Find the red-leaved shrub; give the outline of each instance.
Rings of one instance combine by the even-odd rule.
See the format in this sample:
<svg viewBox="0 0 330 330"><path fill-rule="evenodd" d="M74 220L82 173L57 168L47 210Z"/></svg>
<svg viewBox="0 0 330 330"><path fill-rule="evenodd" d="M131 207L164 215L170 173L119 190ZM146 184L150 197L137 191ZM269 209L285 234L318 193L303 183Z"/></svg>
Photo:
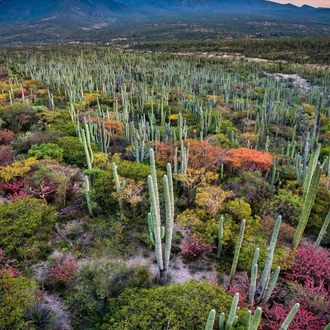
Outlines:
<svg viewBox="0 0 330 330"><path fill-rule="evenodd" d="M330 253L327 249L320 247L316 249L313 244L306 244L299 246L295 254L294 264L290 268L285 270L283 274L286 280L292 281L296 281L301 284L311 286L311 283L316 288L323 286L326 291L330 292Z"/></svg>
<svg viewBox="0 0 330 330"><path fill-rule="evenodd" d="M15 259L8 259L5 253L1 248L0 251L0 276L1 278L1 273L3 269L6 269L12 277L17 277L21 275L22 273L16 269L13 265L16 261Z"/></svg>
<svg viewBox="0 0 330 330"><path fill-rule="evenodd" d="M242 148L228 150L224 161L234 169L238 169L248 171L266 171L270 169L273 163L273 158L271 154L264 152L252 149L242 147Z"/></svg>
<svg viewBox="0 0 330 330"><path fill-rule="evenodd" d="M55 287L69 287L73 282L77 275L78 269L78 264L76 259L72 258L58 258L56 261L56 265L48 269L48 272L45 279L47 284L49 284Z"/></svg>
<svg viewBox="0 0 330 330"><path fill-rule="evenodd" d="M189 144L189 149L188 166L193 169L197 169L204 168L208 171L211 171L219 169L225 153L224 149L219 146L212 146L209 142L204 140L202 141L190 139L186 139L183 145L187 148ZM155 154L156 160L160 165L165 165L169 162L173 164L174 157L175 147L178 147L178 162L181 163L180 147L178 142L172 142L170 141L165 143L161 142L155 144L155 148L156 152Z"/></svg>
<svg viewBox="0 0 330 330"><path fill-rule="evenodd" d="M184 238L181 243L181 249L182 251L187 257L192 259L200 256L204 256L207 254L212 252L214 248L214 246L210 244L204 242L201 238L194 236L189 236L185 238Z"/></svg>
<svg viewBox="0 0 330 330"><path fill-rule="evenodd" d="M15 137L15 133L10 130L6 129L0 129L0 145L8 145L13 141Z"/></svg>
<svg viewBox="0 0 330 330"><path fill-rule="evenodd" d="M6 166L12 163L14 159L14 153L12 147L8 145L0 145L0 166Z"/></svg>
<svg viewBox="0 0 330 330"><path fill-rule="evenodd" d="M326 321L318 316L300 307L298 311L289 326L287 330L319 330L323 329L326 325ZM262 327L263 330L278 330L290 311L292 307L285 306L275 303L274 302L274 306L269 310L265 310L263 314L266 319L267 320L263 322Z"/></svg>

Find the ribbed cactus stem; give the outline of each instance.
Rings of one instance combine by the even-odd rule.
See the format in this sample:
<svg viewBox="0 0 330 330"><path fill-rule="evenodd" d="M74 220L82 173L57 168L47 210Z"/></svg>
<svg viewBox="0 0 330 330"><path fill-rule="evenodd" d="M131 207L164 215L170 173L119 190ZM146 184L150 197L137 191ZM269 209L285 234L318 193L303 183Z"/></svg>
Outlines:
<svg viewBox="0 0 330 330"><path fill-rule="evenodd" d="M227 320L225 330L229 330L233 329L235 322L236 315L237 311L237 309L239 298L239 293L236 293L233 298L231 307Z"/></svg>
<svg viewBox="0 0 330 330"><path fill-rule="evenodd" d="M296 303L292 308L287 316L281 325L279 329L280 330L287 330L290 324L297 312L299 308L299 303Z"/></svg>
<svg viewBox="0 0 330 330"><path fill-rule="evenodd" d="M88 211L89 214L92 218L93 215L91 202L89 193L90 189L90 185L88 176L86 174L84 177L84 192L86 200Z"/></svg>
<svg viewBox="0 0 330 330"><path fill-rule="evenodd" d="M276 220L271 239L270 244L268 249L268 253L266 261L258 288L255 295L255 300L259 302L263 297L265 294L265 290L267 289L270 277L270 275L276 244L277 239L280 228L282 217L279 215Z"/></svg>
<svg viewBox="0 0 330 330"><path fill-rule="evenodd" d="M257 330L261 320L262 310L260 307L258 307L255 312L251 320L250 324L248 328L248 330Z"/></svg>
<svg viewBox="0 0 330 330"><path fill-rule="evenodd" d="M157 263L160 271L164 270L163 258L162 254L161 233L161 222L159 209L159 205L157 205L157 199L156 195L158 195L158 190L156 194L154 190L155 184L151 175L149 175L148 178L148 183L150 199L151 208L151 212L150 212L152 219L153 223L154 239L155 248Z"/></svg>
<svg viewBox="0 0 330 330"><path fill-rule="evenodd" d="M223 226L224 222L224 218L222 215L219 220L218 227L218 244L217 257L219 258L221 257L222 249L223 232L224 231Z"/></svg>
<svg viewBox="0 0 330 330"><path fill-rule="evenodd" d="M159 196L157 182L156 172L153 149L150 149L150 159L151 175L148 176L148 183L151 207L151 211L148 217L148 221L151 240L154 242L157 261L160 272L159 280L161 284L165 284L167 277L167 272L169 264L171 247L174 218L174 203L173 182L171 165L167 163L167 174L163 177L165 204L165 228L161 226L161 216L159 204ZM165 235L165 240L164 255L163 255L161 238Z"/></svg>
<svg viewBox="0 0 330 330"><path fill-rule="evenodd" d="M321 168L319 163L318 163L314 172L308 192L306 198L299 221L293 240L293 247L296 248L299 244L302 238L303 234L304 231L307 224L312 207L313 206L317 191L321 174Z"/></svg>
<svg viewBox="0 0 330 330"><path fill-rule="evenodd" d="M213 328L215 321L216 311L213 309L212 309L209 314L208 317L207 324L206 322L205 330L213 330Z"/></svg>
<svg viewBox="0 0 330 330"><path fill-rule="evenodd" d="M121 182L120 183L119 177L117 171L117 166L113 161L112 165L113 175L116 188L116 191L119 202L120 212L122 218L123 216L123 205L121 197L121 191L125 189L126 184L125 180Z"/></svg>
<svg viewBox="0 0 330 330"><path fill-rule="evenodd" d="M251 310L248 310L246 313L244 321L244 325L245 327L249 327L251 322L252 316Z"/></svg>
<svg viewBox="0 0 330 330"><path fill-rule="evenodd" d="M330 323L328 323L324 330L330 330Z"/></svg>
<svg viewBox="0 0 330 330"><path fill-rule="evenodd" d="M319 234L315 243L315 247L317 248L319 247L321 242L323 238L326 233L328 226L329 228L330 220L330 207L329 210L327 214L326 218L319 233Z"/></svg>
<svg viewBox="0 0 330 330"><path fill-rule="evenodd" d="M252 268L251 272L251 276L249 290L249 304L252 305L254 304L254 298L256 290L256 286L258 270L258 265L256 262Z"/></svg>
<svg viewBox="0 0 330 330"><path fill-rule="evenodd" d="M266 303L270 297L274 289L278 279L280 271L280 266L278 266L275 271L271 280L269 283L268 289L267 290L262 300L263 303Z"/></svg>
<svg viewBox="0 0 330 330"><path fill-rule="evenodd" d="M81 129L81 136L84 149L85 153L88 170L92 171L93 153L93 152L91 148L89 137L88 135L82 127Z"/></svg>
<svg viewBox="0 0 330 330"><path fill-rule="evenodd" d="M225 330L225 313L222 312L219 317L219 330Z"/></svg>
<svg viewBox="0 0 330 330"><path fill-rule="evenodd" d="M244 218L241 223L240 230L237 243L236 244L233 262L232 265L229 277L229 283L231 283L235 274L237 266L239 255L242 245L244 234L245 229L246 221Z"/></svg>

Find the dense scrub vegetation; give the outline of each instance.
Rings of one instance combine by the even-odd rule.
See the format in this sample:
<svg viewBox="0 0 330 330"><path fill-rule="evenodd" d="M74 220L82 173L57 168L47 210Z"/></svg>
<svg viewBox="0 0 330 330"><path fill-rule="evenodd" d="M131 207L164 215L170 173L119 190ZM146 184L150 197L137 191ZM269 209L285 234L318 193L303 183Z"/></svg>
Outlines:
<svg viewBox="0 0 330 330"><path fill-rule="evenodd" d="M0 329L10 329L13 323L19 329L202 329L212 308L221 313L228 328L251 329L278 329L288 314L291 322L290 329L324 329L329 322L330 220L330 87L328 70L301 65L239 61L186 55L128 53L95 46L63 46L58 48L46 47L4 49L0 51L0 267L0 291L5 293L5 305L0 304ZM264 53L269 47L266 41L259 46ZM211 311L208 324L213 324ZM234 327L236 312L239 319Z"/></svg>

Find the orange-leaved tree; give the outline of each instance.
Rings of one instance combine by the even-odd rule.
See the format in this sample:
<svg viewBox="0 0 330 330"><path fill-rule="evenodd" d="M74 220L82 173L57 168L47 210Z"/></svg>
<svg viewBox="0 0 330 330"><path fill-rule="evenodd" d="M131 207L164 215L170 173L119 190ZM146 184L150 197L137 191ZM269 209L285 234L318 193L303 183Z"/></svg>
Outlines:
<svg viewBox="0 0 330 330"><path fill-rule="evenodd" d="M225 150L219 146L212 146L209 142L204 140L202 141L191 139L186 139L183 146L188 147L189 144L188 168L197 169L203 168L208 171L212 171L217 170L220 166L222 161L225 154ZM173 163L175 148L178 147L179 151L178 157L178 161L181 161L181 157L180 153L179 142L173 142L171 141L166 143L162 142L155 144L156 154L156 159L157 163L164 165L169 162Z"/></svg>
<svg viewBox="0 0 330 330"><path fill-rule="evenodd" d="M258 170L263 171L268 171L271 167L273 163L273 158L271 154L253 149L245 148L239 148L233 149L228 150L225 159L225 163L234 169L238 169L250 171L254 171Z"/></svg>

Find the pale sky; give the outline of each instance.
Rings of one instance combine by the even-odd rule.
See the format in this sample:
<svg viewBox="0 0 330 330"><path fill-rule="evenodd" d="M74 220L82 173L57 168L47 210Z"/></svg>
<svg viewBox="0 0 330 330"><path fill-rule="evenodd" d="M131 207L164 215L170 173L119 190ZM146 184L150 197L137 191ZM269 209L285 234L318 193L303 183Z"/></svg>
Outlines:
<svg viewBox="0 0 330 330"><path fill-rule="evenodd" d="M315 7L330 7L330 0L273 0L271 1L281 3L283 4L290 3L297 6L301 6L305 4Z"/></svg>

